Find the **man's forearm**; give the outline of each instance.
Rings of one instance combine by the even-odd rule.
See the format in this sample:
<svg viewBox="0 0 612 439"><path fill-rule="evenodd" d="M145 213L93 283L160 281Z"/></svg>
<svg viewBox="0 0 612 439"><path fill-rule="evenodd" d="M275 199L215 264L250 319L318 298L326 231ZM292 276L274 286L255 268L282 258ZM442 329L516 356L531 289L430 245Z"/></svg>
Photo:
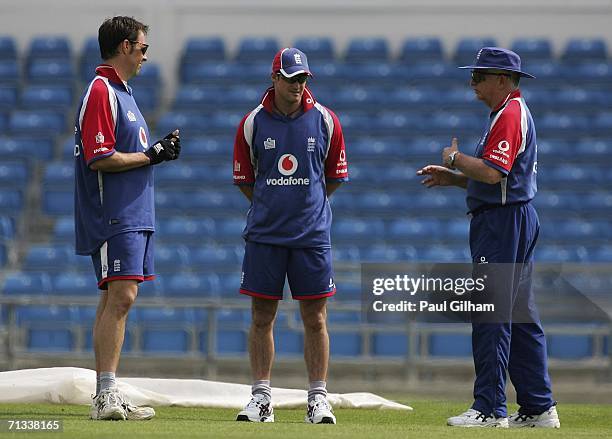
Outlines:
<svg viewBox="0 0 612 439"><path fill-rule="evenodd" d="M495 184L500 182L504 175L499 171L485 164L484 159L477 158L464 154L458 154L453 164L456 170L457 168L465 178L465 184L460 187L466 187L467 183L467 178L489 184Z"/></svg>
<svg viewBox="0 0 612 439"><path fill-rule="evenodd" d="M145 154L140 152L134 153L123 153L116 150L112 155L96 161L91 164L90 168L95 171L100 171L112 173L123 172L136 168L149 165L150 164L150 160Z"/></svg>

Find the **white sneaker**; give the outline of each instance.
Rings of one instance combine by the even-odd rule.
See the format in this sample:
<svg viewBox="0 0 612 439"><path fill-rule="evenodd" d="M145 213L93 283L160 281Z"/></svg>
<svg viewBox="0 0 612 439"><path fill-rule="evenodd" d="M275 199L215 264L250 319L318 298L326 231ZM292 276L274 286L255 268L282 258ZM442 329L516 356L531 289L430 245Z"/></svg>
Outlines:
<svg viewBox="0 0 612 439"><path fill-rule="evenodd" d="M451 417L447 419L447 425L457 427L483 427L504 428L508 428L508 419L504 417L502 418L496 418L490 415L488 416L474 409L470 409L465 412L457 416Z"/></svg>
<svg viewBox="0 0 612 439"><path fill-rule="evenodd" d="M308 402L307 409L307 414L305 418L305 423L320 424L336 424L336 417L334 416L332 407L324 396L317 394Z"/></svg>
<svg viewBox="0 0 612 439"><path fill-rule="evenodd" d="M122 404L123 404L123 400L117 389L108 388L102 391L93 398L92 405L90 411L90 418L94 420L126 420L127 416Z"/></svg>
<svg viewBox="0 0 612 439"><path fill-rule="evenodd" d="M255 394L243 410L238 413L236 421L259 422L274 422L274 414L271 402L269 398L262 394Z"/></svg>
<svg viewBox="0 0 612 439"><path fill-rule="evenodd" d="M132 403L123 399L123 403L122 406L126 414L127 420L131 420L135 421L152 419L156 414L154 409L150 407L133 405Z"/></svg>
<svg viewBox="0 0 612 439"><path fill-rule="evenodd" d="M509 428L515 428L533 427L542 428L560 428L560 423L557 411L554 405L544 412L538 415L528 415L517 413L512 414L509 418Z"/></svg>

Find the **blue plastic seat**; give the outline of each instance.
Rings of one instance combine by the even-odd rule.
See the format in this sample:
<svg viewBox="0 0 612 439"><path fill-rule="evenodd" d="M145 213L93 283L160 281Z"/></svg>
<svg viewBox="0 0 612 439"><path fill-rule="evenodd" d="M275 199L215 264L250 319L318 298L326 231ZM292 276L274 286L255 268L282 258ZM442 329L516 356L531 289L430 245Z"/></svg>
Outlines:
<svg viewBox="0 0 612 439"><path fill-rule="evenodd" d="M274 341L275 355L282 356L302 356L304 351L303 340L303 336L302 332L284 328L279 328L278 322L276 322L274 330Z"/></svg>
<svg viewBox="0 0 612 439"><path fill-rule="evenodd" d="M23 194L20 190L10 189L0 189L0 211L12 212L13 213L20 211L23 207L24 203Z"/></svg>
<svg viewBox="0 0 612 439"><path fill-rule="evenodd" d="M350 39L344 56L345 62L349 63L372 62L384 62L390 60L390 53L388 41L383 37L356 37Z"/></svg>
<svg viewBox="0 0 612 439"><path fill-rule="evenodd" d="M575 152L581 156L590 156L593 158L602 157L606 157L610 154L612 154L612 140L607 139L595 138L582 138L575 147ZM540 149L540 142L538 142L538 153Z"/></svg>
<svg viewBox="0 0 612 439"><path fill-rule="evenodd" d="M6 278L2 289L4 294L9 295L47 295L51 290L51 283L48 274L44 273L30 273L18 272L8 274Z"/></svg>
<svg viewBox="0 0 612 439"><path fill-rule="evenodd" d="M411 86L398 87L392 94L387 94L385 101L386 105L396 107L399 111L407 106L417 106L424 109L427 108L439 108L439 106L447 102L448 97L447 93L442 93L441 90L431 86L421 86L417 87Z"/></svg>
<svg viewBox="0 0 612 439"><path fill-rule="evenodd" d="M172 273L183 269L189 262L186 246L180 245L164 245L162 244L155 247L155 263L156 271L162 273Z"/></svg>
<svg viewBox="0 0 612 439"><path fill-rule="evenodd" d="M133 87L135 91L139 89L139 87L161 87L161 68L159 64L151 61L147 61L147 62L143 64L139 74L132 78L129 83L131 87Z"/></svg>
<svg viewBox="0 0 612 439"><path fill-rule="evenodd" d="M21 187L25 187L29 179L29 168L25 162L14 160L8 160L5 158L1 164L0 162L0 187L12 187L16 186Z"/></svg>
<svg viewBox="0 0 612 439"><path fill-rule="evenodd" d="M208 132L215 135L223 134L228 135L233 133L234 135L238 126L244 115L242 112L235 112L224 111L220 112L215 112L209 120Z"/></svg>
<svg viewBox="0 0 612 439"><path fill-rule="evenodd" d="M71 63L60 60L53 60L39 59L31 62L26 69L26 77L31 83L58 84L72 84L76 76Z"/></svg>
<svg viewBox="0 0 612 439"><path fill-rule="evenodd" d="M439 37L412 37L404 40L401 46L399 60L404 63L417 64L415 63L434 61L443 61L443 55L442 42Z"/></svg>
<svg viewBox="0 0 612 439"><path fill-rule="evenodd" d="M548 60L552 58L552 42L547 38L518 38L513 41L510 49L520 55L522 61L526 61L526 64L530 64L530 61L535 60L541 61L544 60Z"/></svg>
<svg viewBox="0 0 612 439"><path fill-rule="evenodd" d="M472 112L435 112L430 120L430 128L433 132L445 134L446 133L453 135L465 134L469 134L481 128L483 119ZM429 120L424 118L424 122Z"/></svg>
<svg viewBox="0 0 612 439"><path fill-rule="evenodd" d="M225 90L213 85L201 85L187 84L181 86L177 91L173 106L177 111L181 111L198 109L213 108L221 103L226 92Z"/></svg>
<svg viewBox="0 0 612 439"><path fill-rule="evenodd" d="M16 41L14 37L9 35L2 35L0 38L0 60L6 60L4 59L13 60L17 60L17 48Z"/></svg>
<svg viewBox="0 0 612 439"><path fill-rule="evenodd" d="M461 38L458 42L455 50L454 57L455 62L461 65L469 65L474 61L480 49L484 47L493 47L497 46L495 38L465 37L467 38Z"/></svg>
<svg viewBox="0 0 612 439"><path fill-rule="evenodd" d="M343 218L333 222L332 227L332 236L334 240L343 241L362 242L379 239L384 239L384 231L385 229L383 221L379 219L368 220L362 219L357 219Z"/></svg>
<svg viewBox="0 0 612 439"><path fill-rule="evenodd" d="M215 232L215 225L214 221L208 218L194 219L189 219L177 217L159 221L157 225L158 230L157 233L160 239L166 239L172 242L178 241L187 242L193 242L194 239L199 239L213 236Z"/></svg>
<svg viewBox="0 0 612 439"><path fill-rule="evenodd" d="M208 269L214 267L226 267L234 265L238 266L242 260L240 248L232 246L204 246L202 247L198 247L192 250L189 262L197 269ZM243 226L244 228L244 222L242 219Z"/></svg>
<svg viewBox="0 0 612 439"><path fill-rule="evenodd" d="M388 236L392 241L403 240L412 241L422 239L430 239L437 234L440 228L440 224L439 220L428 218L415 218L411 219L405 218L390 221L388 229Z"/></svg>
<svg viewBox="0 0 612 439"><path fill-rule="evenodd" d="M405 357L408 353L408 335L404 332L381 332L373 334L372 339L372 353L374 356L387 357Z"/></svg>
<svg viewBox="0 0 612 439"><path fill-rule="evenodd" d="M74 251L68 246L62 245L32 244L26 254L24 262L24 269L37 271L50 269L65 270L71 268Z"/></svg>
<svg viewBox="0 0 612 439"><path fill-rule="evenodd" d="M11 217L7 216L0 216L0 242L3 241L13 239L15 235L15 225L14 221Z"/></svg>
<svg viewBox="0 0 612 439"><path fill-rule="evenodd" d="M206 274L184 273L178 273L169 277L166 282L164 293L166 297L180 297L205 298L218 295L220 289L218 276L213 273Z"/></svg>
<svg viewBox="0 0 612 439"><path fill-rule="evenodd" d="M548 354L550 358L555 358L565 360L577 360L592 357L594 353L593 350L593 341L592 336L586 335L560 334L547 334L547 342Z"/></svg>
<svg viewBox="0 0 612 439"><path fill-rule="evenodd" d="M51 189L47 190L43 190L42 197L43 213L54 216L59 215L69 215L73 213L74 205L74 198L72 190L54 190Z"/></svg>
<svg viewBox="0 0 612 439"><path fill-rule="evenodd" d="M181 136L187 138L192 136L206 134L209 126L209 121L207 117L200 113L188 112L168 112L160 116L157 126L157 132L163 136L176 129L180 129Z"/></svg>
<svg viewBox="0 0 612 439"><path fill-rule="evenodd" d="M590 125L588 118L584 115L569 114L565 113L556 113L548 112L541 116L538 121L538 133L541 133L547 136L551 135L555 136L559 136L560 134L575 135L582 132L586 132Z"/></svg>
<svg viewBox="0 0 612 439"><path fill-rule="evenodd" d="M65 162L51 162L46 165L43 177L43 187L72 186L74 183L74 164Z"/></svg>
<svg viewBox="0 0 612 439"><path fill-rule="evenodd" d="M157 110L158 108L160 97L160 86L144 85L135 85L133 89L133 95L141 112L144 113L153 112Z"/></svg>
<svg viewBox="0 0 612 439"><path fill-rule="evenodd" d="M535 260L541 262L574 262L579 260L578 255L574 248L560 245L548 245L544 244L542 245L538 245L535 250Z"/></svg>
<svg viewBox="0 0 612 439"><path fill-rule="evenodd" d="M236 54L235 60L240 63L245 63L253 61L263 62L262 61L271 63L273 58L280 48L279 42L276 37L268 37L258 36L256 37L244 37L239 40L237 53Z"/></svg>
<svg viewBox="0 0 612 439"><path fill-rule="evenodd" d="M459 86L467 84L470 75L457 68L456 63L438 62L424 62L415 65L408 66L404 69L403 78L410 83L435 87L439 87L445 85L454 85Z"/></svg>
<svg viewBox="0 0 612 439"><path fill-rule="evenodd" d="M185 43L183 55L182 59L183 63L197 62L202 61L223 61L225 58L226 49L224 39L219 36L211 36L209 37L189 37Z"/></svg>
<svg viewBox="0 0 612 439"><path fill-rule="evenodd" d="M602 61L590 62L582 62L576 66L572 66L565 71L568 79L574 78L581 81L579 82L586 84L608 85L612 79L612 63L608 61Z"/></svg>
<svg viewBox="0 0 612 439"><path fill-rule="evenodd" d="M249 324L249 314L244 310L238 310L222 309L216 312L216 316L218 329L216 341L216 350L219 355L244 355L247 351L247 332Z"/></svg>
<svg viewBox="0 0 612 439"><path fill-rule="evenodd" d="M335 56L334 51L334 44L332 38L328 37L313 37L299 37L295 39L293 46L299 49L307 55L310 63L314 66L320 65L320 63L333 61Z"/></svg>
<svg viewBox="0 0 612 439"><path fill-rule="evenodd" d="M337 331L330 328L329 333L330 354L334 356L345 356L352 357L362 355L362 337L358 330Z"/></svg>
<svg viewBox="0 0 612 439"><path fill-rule="evenodd" d="M471 336L468 334L434 334L429 335L429 355L436 357L470 357L472 353Z"/></svg>
<svg viewBox="0 0 612 439"><path fill-rule="evenodd" d="M163 308L149 307L139 309L139 319L143 328L142 335L142 348L144 353L164 354L183 353L191 350L191 343L193 332L191 329L195 323L195 315L193 309L187 308L173 308L167 307Z"/></svg>
<svg viewBox="0 0 612 439"><path fill-rule="evenodd" d="M44 109L56 109L67 110L72 104L73 97L71 88L68 86L56 86L34 85L25 88L22 92L20 101L21 103L21 107L25 109L35 109L39 110Z"/></svg>
<svg viewBox="0 0 612 439"><path fill-rule="evenodd" d="M189 148L184 148L180 155L186 159L216 159L216 158L225 160L233 145L233 137L227 136L197 136L189 140ZM228 178L231 178L231 166L227 171Z"/></svg>
<svg viewBox="0 0 612 439"><path fill-rule="evenodd" d="M612 133L612 111L608 111L604 112L600 112L595 118L593 125L593 132L603 137L604 136L609 137Z"/></svg>
<svg viewBox="0 0 612 439"><path fill-rule="evenodd" d="M54 276L52 280L53 290L53 294L58 295L63 295L84 297L91 296L96 297L99 293L95 276L91 273L61 273ZM87 257L89 266L92 268L91 259Z"/></svg>
<svg viewBox="0 0 612 439"><path fill-rule="evenodd" d="M572 38L568 40L562 54L562 58L565 62L569 62L573 63L578 62L583 62L589 60L605 60L607 57L607 44L603 38Z"/></svg>
<svg viewBox="0 0 612 439"><path fill-rule="evenodd" d="M29 351L44 352L63 352L72 350L75 342L74 334L70 328L70 323L75 320L76 308L51 306L48 305L44 306L21 306L17 308L17 320L19 325L28 329L26 333L27 339L26 345Z"/></svg>
<svg viewBox="0 0 612 439"><path fill-rule="evenodd" d="M7 59L5 60L0 60L0 84L17 85L20 79L19 70L19 65L16 60Z"/></svg>
<svg viewBox="0 0 612 439"><path fill-rule="evenodd" d="M57 218L53 228L53 235L54 241L59 242L65 242L73 240L75 235L74 224L74 219L71 215L70 217L61 217Z"/></svg>
<svg viewBox="0 0 612 439"><path fill-rule="evenodd" d="M28 135L55 136L64 132L66 125L63 113L45 110L41 111L33 110L28 111L18 110L11 114L9 122L9 132L16 135L27 133Z"/></svg>
<svg viewBox="0 0 612 439"><path fill-rule="evenodd" d="M447 263L448 262L469 262L471 259L469 248L460 246L437 245L428 246L423 249L418 251L418 259L422 261L429 262Z"/></svg>
<svg viewBox="0 0 612 439"><path fill-rule="evenodd" d="M386 135L392 135L399 136L414 132L416 130L422 129L425 120L422 114L415 112L384 111L379 113L375 120L376 128Z"/></svg>
<svg viewBox="0 0 612 439"><path fill-rule="evenodd" d="M17 97L18 91L17 87L9 84L2 85L0 77L0 112L5 111L7 112L12 110L16 107L17 103Z"/></svg>
<svg viewBox="0 0 612 439"><path fill-rule="evenodd" d="M50 58L64 61L69 61L72 55L72 48L68 36L41 36L43 35L32 38L30 42L27 56L30 61L41 58L48 59Z"/></svg>

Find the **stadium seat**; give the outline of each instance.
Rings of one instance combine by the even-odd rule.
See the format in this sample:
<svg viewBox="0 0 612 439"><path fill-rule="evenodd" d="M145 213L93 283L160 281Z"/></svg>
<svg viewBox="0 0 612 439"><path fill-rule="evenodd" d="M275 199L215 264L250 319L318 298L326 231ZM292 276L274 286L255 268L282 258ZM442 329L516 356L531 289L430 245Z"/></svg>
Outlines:
<svg viewBox="0 0 612 439"><path fill-rule="evenodd" d="M67 86L58 86L32 85L27 87L22 91L20 101L22 109L34 109L38 110L49 109L58 109L66 111L71 107L73 98L71 87Z"/></svg>
<svg viewBox="0 0 612 439"><path fill-rule="evenodd" d="M330 329L329 332L330 355L335 356L345 356L352 357L362 355L363 352L362 347L362 337L357 329L353 330L341 331Z"/></svg>
<svg viewBox="0 0 612 439"><path fill-rule="evenodd" d="M16 107L17 103L17 97L18 91L17 87L8 84L2 85L0 77L0 112L8 112L12 110Z"/></svg>
<svg viewBox="0 0 612 439"><path fill-rule="evenodd" d="M155 263L156 271L160 273L172 273L186 268L189 264L188 251L187 247L180 245L165 245L161 244L155 247Z"/></svg>
<svg viewBox="0 0 612 439"><path fill-rule="evenodd" d="M418 260L425 262L447 263L452 262L466 263L472 260L471 259L469 248L460 246L449 246L436 244L434 245L428 246L418 251Z"/></svg>
<svg viewBox="0 0 612 439"><path fill-rule="evenodd" d="M61 84L72 85L76 77L71 63L60 60L53 60L39 59L31 62L26 69L26 79L32 83L48 84Z"/></svg>
<svg viewBox="0 0 612 439"><path fill-rule="evenodd" d="M609 137L612 133L612 111L608 111L604 112L600 112L596 117L593 124L593 133L599 135L603 137Z"/></svg>
<svg viewBox="0 0 612 439"><path fill-rule="evenodd" d="M574 79L579 80L581 84L598 85L607 86L612 79L612 63L607 61L598 61L596 62L583 62L566 70L565 72L568 79Z"/></svg>
<svg viewBox="0 0 612 439"><path fill-rule="evenodd" d="M428 341L429 349L428 354L433 357L471 357L472 350L471 337L469 334L438 334L434 333L429 336Z"/></svg>
<svg viewBox="0 0 612 439"><path fill-rule="evenodd" d="M0 35L0 60L17 60L17 47L16 42L14 37L9 35Z"/></svg>
<svg viewBox="0 0 612 439"><path fill-rule="evenodd" d="M71 268L74 252L69 246L40 244L34 244L29 247L25 257L23 268L27 270L38 271L50 269L65 270Z"/></svg>
<svg viewBox="0 0 612 439"><path fill-rule="evenodd" d="M0 60L0 84L10 85L14 86L18 84L20 80L19 66L16 60L5 59L7 60Z"/></svg>
<svg viewBox="0 0 612 439"><path fill-rule="evenodd" d="M0 162L0 188L17 187L25 187L29 179L29 169L26 163L22 161L12 160L5 158L1 164Z"/></svg>
<svg viewBox="0 0 612 439"><path fill-rule="evenodd" d="M190 138L193 136L206 134L209 126L209 121L207 117L200 113L188 112L167 112L169 113L162 114L158 120L157 127L157 133L159 133L162 137L176 129L180 129L181 136L185 138Z"/></svg>
<svg viewBox="0 0 612 439"><path fill-rule="evenodd" d="M586 335L560 334L552 334L548 333L547 338L548 357L565 360L578 360L592 357L594 353L592 336Z"/></svg>
<svg viewBox="0 0 612 439"><path fill-rule="evenodd" d="M485 37L481 38L477 37L468 37L462 38L458 41L454 54L454 61L460 65L469 65L474 61L479 50L484 47L493 47L497 46L495 39Z"/></svg>
<svg viewBox="0 0 612 439"><path fill-rule="evenodd" d="M390 58L390 53L388 41L383 37L356 37L350 39L344 55L344 59L346 63L377 62L387 62Z"/></svg>
<svg viewBox="0 0 612 439"><path fill-rule="evenodd" d="M219 279L217 275L213 273L205 274L200 274L183 272L172 275L166 279L164 295L169 298L186 297L197 298L201 299L218 295L220 290Z"/></svg>
<svg viewBox="0 0 612 439"><path fill-rule="evenodd" d="M55 242L66 242L70 241L74 239L74 217L60 217L56 219L53 229L53 238Z"/></svg>
<svg viewBox="0 0 612 439"><path fill-rule="evenodd" d="M247 351L247 331L249 322L248 313L243 310L238 310L222 309L216 312L217 325L218 329L216 343L216 350L219 355L244 355Z"/></svg>
<svg viewBox="0 0 612 439"><path fill-rule="evenodd" d="M602 157L606 157L610 154L612 154L612 140L605 139L591 138L582 138L575 147L575 152L581 156L588 156L593 158ZM538 153L540 150L540 142L538 142Z"/></svg>
<svg viewBox="0 0 612 439"><path fill-rule="evenodd" d="M74 334L70 328L70 324L75 321L75 316L77 309L73 307L63 307L44 305L46 306L19 306L17 309L17 321L18 325L25 329L27 338L26 345L27 349L31 351L43 352L61 352L70 351L74 345Z"/></svg>
<svg viewBox="0 0 612 439"><path fill-rule="evenodd" d="M572 63L591 61L606 60L608 55L607 50L607 45L604 39L600 38L571 38L567 42L562 54L561 57L565 62Z"/></svg>
<svg viewBox="0 0 612 439"><path fill-rule="evenodd" d="M51 280L47 273L21 273L11 273L6 276L2 290L3 293L9 295L18 295L22 294L27 295L33 295L48 294L51 290Z"/></svg>
<svg viewBox="0 0 612 439"><path fill-rule="evenodd" d="M222 103L223 97L226 93L226 89L220 89L218 86L210 85L186 84L179 87L175 97L173 108L177 111L202 110L215 107Z"/></svg>
<svg viewBox="0 0 612 439"><path fill-rule="evenodd" d="M0 211L15 213L20 211L23 207L24 202L23 198L23 194L21 190L10 189L0 189Z"/></svg>
<svg viewBox="0 0 612 439"><path fill-rule="evenodd" d="M191 350L191 344L194 334L195 314L193 309L189 308L175 308L167 307L163 308L153 307L144 307L139 310L139 321L142 328L142 349L144 353L164 355L165 354L184 353Z"/></svg>
<svg viewBox="0 0 612 439"><path fill-rule="evenodd" d="M433 62L443 61L443 52L441 39L437 37L412 37L404 40L401 46L399 58L400 62L412 64L435 61Z"/></svg>
<svg viewBox="0 0 612 439"><path fill-rule="evenodd" d="M22 137L23 133L18 133L18 136L4 137L0 139L0 155L17 159L25 158L29 160L50 160L53 155L53 149L54 143L53 139L44 137Z"/></svg>
<svg viewBox="0 0 612 439"><path fill-rule="evenodd" d="M100 294L96 284L96 279L92 271L92 273L87 272L82 274L76 273L61 273L54 276L52 280L53 290L53 295L61 295L85 297L96 297ZM81 258L90 265L90 270L94 268L90 258Z"/></svg>
<svg viewBox="0 0 612 439"><path fill-rule="evenodd" d="M16 110L11 114L9 122L8 130L11 134L20 135L27 133L27 135L54 136L61 134L66 128L65 123L64 114L60 112L56 112L45 110L40 111L36 110L24 111L26 110Z"/></svg>
<svg viewBox="0 0 612 439"><path fill-rule="evenodd" d="M3 242L7 240L13 239L15 235L15 224L13 219L9 216L0 216L0 242Z"/></svg>
<svg viewBox="0 0 612 439"><path fill-rule="evenodd" d="M280 47L278 40L274 37L266 37L258 36L256 37L244 37L239 40L237 54L236 52L235 60L239 63L244 64L250 62L263 62L270 63Z"/></svg>
<svg viewBox="0 0 612 439"><path fill-rule="evenodd" d="M405 357L408 353L408 335L404 332L379 332L372 335L372 353L374 356L385 357Z"/></svg>
<svg viewBox="0 0 612 439"><path fill-rule="evenodd" d="M184 64L193 62L210 61L224 61L226 54L225 42L223 38L219 36L211 36L209 37L189 37L185 43L182 58L182 63Z"/></svg>
<svg viewBox="0 0 612 439"><path fill-rule="evenodd" d="M160 240L168 240L171 242L181 241L182 242L194 242L194 239L200 239L214 236L215 228L215 224L213 220L209 218L190 219L178 217L157 222L157 233Z"/></svg>
<svg viewBox="0 0 612 439"><path fill-rule="evenodd" d="M309 62L312 66L317 66L324 62L333 62L335 57L333 40L329 37L299 37L294 40L293 46L299 49L303 52L307 54Z"/></svg>
<svg viewBox="0 0 612 439"><path fill-rule="evenodd" d="M384 222L379 219L369 220L359 219L342 218L333 222L331 233L335 240L340 241L365 242L384 239L385 227Z"/></svg>
<svg viewBox="0 0 612 439"><path fill-rule="evenodd" d="M43 177L43 187L66 187L74 185L74 164L70 162L50 162L45 166Z"/></svg>
<svg viewBox="0 0 612 439"><path fill-rule="evenodd" d="M43 211L45 214L54 216L61 215L69 215L73 213L74 205L74 198L72 190L61 190L43 189L42 202Z"/></svg>
<svg viewBox="0 0 612 439"><path fill-rule="evenodd" d="M518 38L511 44L511 50L517 53L521 57L521 61L528 67L532 62L537 61L549 60L553 57L552 48L552 42L547 38Z"/></svg>
<svg viewBox="0 0 612 439"><path fill-rule="evenodd" d="M303 333L299 330L293 330L283 325L279 324L279 317L282 317L280 312L274 327L274 343L275 355L280 356L302 356L304 351L303 340Z"/></svg>
<svg viewBox="0 0 612 439"><path fill-rule="evenodd" d="M441 226L440 221L432 218L420 218L405 218L393 220L389 223L388 230L388 237L395 242L402 241L412 241L425 239L430 240L438 234Z"/></svg>
<svg viewBox="0 0 612 439"><path fill-rule="evenodd" d="M238 266L242 260L241 253L238 247L230 246L204 246L202 247L198 247L192 250L189 261L194 268L198 270L207 270L214 267L221 268L235 265ZM244 228L244 220L243 223Z"/></svg>
<svg viewBox="0 0 612 439"><path fill-rule="evenodd" d="M439 87L446 86L461 86L466 84L469 80L469 74L457 68L456 63L438 62L425 62L405 67L402 78L412 85Z"/></svg>
<svg viewBox="0 0 612 439"><path fill-rule="evenodd" d="M141 112L145 114L150 113L157 111L159 103L161 90L159 86L141 85L136 85L133 89L133 95ZM162 134L165 136L166 133Z"/></svg>
<svg viewBox="0 0 612 439"><path fill-rule="evenodd" d="M233 147L233 137L228 136L197 136L189 140L189 147L182 150L181 157L188 160L193 159L206 159L209 161L212 159L217 159L225 162ZM226 173L227 179L231 179L231 164L227 169Z"/></svg>
<svg viewBox="0 0 612 439"><path fill-rule="evenodd" d="M67 36L36 36L30 41L27 53L27 57L29 62L40 59L54 59L69 63L72 55L72 49L70 41Z"/></svg>

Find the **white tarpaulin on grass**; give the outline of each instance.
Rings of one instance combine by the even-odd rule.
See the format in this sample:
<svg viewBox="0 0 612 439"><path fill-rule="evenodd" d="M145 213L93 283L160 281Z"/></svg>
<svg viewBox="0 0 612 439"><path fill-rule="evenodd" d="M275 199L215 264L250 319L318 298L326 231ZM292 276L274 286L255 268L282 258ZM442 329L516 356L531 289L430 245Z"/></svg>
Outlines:
<svg viewBox="0 0 612 439"><path fill-rule="evenodd" d="M118 385L121 392L136 405L234 408L242 408L249 400L251 388L247 385L192 379L118 378ZM0 372L0 403L40 403L91 404L91 396L95 389L96 371L80 368L57 367L51 368L30 369ZM334 408L355 408L412 410L412 408L383 398L372 393L358 392L360 393L329 394L328 399ZM302 408L306 402L307 394L305 390L273 388L274 408Z"/></svg>

